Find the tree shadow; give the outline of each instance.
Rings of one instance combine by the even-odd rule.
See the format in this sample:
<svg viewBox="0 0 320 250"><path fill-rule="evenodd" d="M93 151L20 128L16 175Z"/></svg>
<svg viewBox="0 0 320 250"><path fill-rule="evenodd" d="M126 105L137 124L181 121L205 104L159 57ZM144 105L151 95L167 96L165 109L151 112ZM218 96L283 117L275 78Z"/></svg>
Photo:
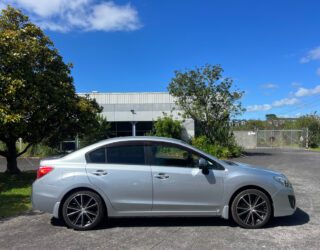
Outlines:
<svg viewBox="0 0 320 250"><path fill-rule="evenodd" d="M134 218L111 218L106 221L102 223L96 228L93 230L100 230L114 228L139 227L207 227L216 226L239 227L231 220L226 220L219 217L165 217L167 218L159 217L139 217ZM296 212L292 216L280 217L272 218L268 224L263 228L271 228L281 226L297 226L305 224L309 222L309 215L302 210L297 208ZM65 223L61 220L52 217L51 222L52 226L65 226Z"/></svg>
<svg viewBox="0 0 320 250"><path fill-rule="evenodd" d="M271 153L261 152L255 151L257 152L251 151L246 151L242 153L244 154L242 155L247 156L270 156L273 154Z"/></svg>
<svg viewBox="0 0 320 250"><path fill-rule="evenodd" d="M9 215L21 213L23 211L30 209L30 195L28 194L24 195L18 194L0 194L0 217L10 216Z"/></svg>
<svg viewBox="0 0 320 250"><path fill-rule="evenodd" d="M9 191L13 189L17 189L30 187L32 183L36 178L36 171L25 171L27 172L22 172L18 174L14 174L0 173L0 193L3 192Z"/></svg>
<svg viewBox="0 0 320 250"><path fill-rule="evenodd" d="M4 217L0 217L0 223L2 223L6 221L8 221L14 218L21 216L34 216L43 214L46 212L42 212L37 210L26 210L28 211L21 212L17 214Z"/></svg>

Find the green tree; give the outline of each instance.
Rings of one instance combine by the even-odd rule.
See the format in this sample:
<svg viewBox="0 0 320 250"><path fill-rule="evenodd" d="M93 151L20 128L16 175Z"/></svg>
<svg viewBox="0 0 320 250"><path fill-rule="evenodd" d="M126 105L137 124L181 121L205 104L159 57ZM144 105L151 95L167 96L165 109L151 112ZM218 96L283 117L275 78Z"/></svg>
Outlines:
<svg viewBox="0 0 320 250"><path fill-rule="evenodd" d="M95 101L87 98L81 98L76 95L70 69L72 65L64 63L53 43L48 37L44 35L41 29L29 21L27 16L23 15L20 10L9 7L2 11L0 17L0 139L5 145L5 149L0 150L0 155L7 158L7 172L12 173L20 172L17 166L17 157L26 152L29 147L42 141L48 145L55 145L62 139L86 132L87 124L95 122L95 115L102 110ZM22 152L17 153L16 144L17 138L22 138L24 142L28 144Z"/></svg>
<svg viewBox="0 0 320 250"><path fill-rule="evenodd" d="M277 116L274 114L266 114L266 120L268 121L272 121L277 119Z"/></svg>
<svg viewBox="0 0 320 250"><path fill-rule="evenodd" d="M179 71L175 71L175 76L171 81L168 88L171 95L175 97L177 106L185 112L181 115L187 118L191 118L198 124L203 135L207 137L210 143L217 143L221 145L229 145L232 141L232 135L230 132L230 125L229 121L232 116L241 114L244 110L241 106L239 100L242 96L244 92L239 91L236 89L232 90L233 81L229 78L223 78L222 75L223 70L220 65L214 65L205 64L207 65L192 70L188 70L184 72Z"/></svg>
<svg viewBox="0 0 320 250"><path fill-rule="evenodd" d="M147 134L161 137L167 137L171 138L180 139L182 138L182 134L183 128L181 121L172 119L172 116L168 116L164 113L164 117L159 117L155 123L154 124L154 130L150 133Z"/></svg>
<svg viewBox="0 0 320 250"><path fill-rule="evenodd" d="M82 146L87 145L109 138L112 135L111 130L111 124L107 121L106 117L105 119L102 115L96 115L96 123L94 124L90 124L91 129L90 127L89 130L92 132L85 134L82 138L82 139L84 142L85 143L80 145Z"/></svg>
<svg viewBox="0 0 320 250"><path fill-rule="evenodd" d="M246 124L235 127L233 127L233 130L262 130L267 129L269 124L265 121L259 120L255 120L251 119L246 122Z"/></svg>
<svg viewBox="0 0 320 250"><path fill-rule="evenodd" d="M294 129L308 129L308 136L309 146L313 148L319 147L320 145L320 116L315 112L316 113L305 115L304 115L298 118L295 123L288 124L287 128Z"/></svg>

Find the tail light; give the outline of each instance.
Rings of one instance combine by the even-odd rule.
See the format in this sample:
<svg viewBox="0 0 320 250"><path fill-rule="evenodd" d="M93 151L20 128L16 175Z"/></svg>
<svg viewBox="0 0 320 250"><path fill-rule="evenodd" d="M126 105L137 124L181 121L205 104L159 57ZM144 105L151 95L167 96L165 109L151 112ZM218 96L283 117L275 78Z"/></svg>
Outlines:
<svg viewBox="0 0 320 250"><path fill-rule="evenodd" d="M37 179L41 178L42 177L47 174L53 170L53 167L44 166L40 166L38 169L37 174Z"/></svg>

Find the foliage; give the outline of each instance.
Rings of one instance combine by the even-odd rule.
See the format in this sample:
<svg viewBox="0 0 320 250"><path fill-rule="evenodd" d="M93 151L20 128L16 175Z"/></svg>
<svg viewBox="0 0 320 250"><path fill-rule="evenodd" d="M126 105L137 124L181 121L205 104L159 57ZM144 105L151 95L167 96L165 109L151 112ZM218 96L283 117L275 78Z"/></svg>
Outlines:
<svg viewBox="0 0 320 250"><path fill-rule="evenodd" d="M308 129L308 133L309 147L315 148L320 146L320 116L316 113L304 115L296 119L289 119L277 117L272 114L266 117L266 121L256 120L248 120L246 124L241 126L233 127L233 130L271 130L275 129L280 130L284 129L291 130L291 129L304 130Z"/></svg>
<svg viewBox="0 0 320 250"><path fill-rule="evenodd" d="M223 159L240 156L240 155L242 151L241 147L235 145L234 143L228 146L221 146L217 144L213 144L204 136L199 136L201 137L194 138L192 141L192 145L197 148L205 152L218 158L223 158Z"/></svg>
<svg viewBox="0 0 320 250"><path fill-rule="evenodd" d="M95 115L102 110L95 101L87 98L82 98L76 95L72 77L70 75L72 65L64 63L53 43L48 37L44 35L41 29L29 21L27 16L23 15L20 11L9 7L2 11L0 17L0 101L0 139L6 146L6 150L1 150L0 154L7 158L7 171L13 173L19 171L16 162L16 158L26 152L28 148L40 142L53 146L58 144L61 140L69 137L73 138L78 134L89 133L86 129L87 124L95 124ZM16 143L19 137L28 145L22 152L17 153Z"/></svg>
<svg viewBox="0 0 320 250"><path fill-rule="evenodd" d="M274 114L266 114L266 120L269 121L276 120L277 118L278 117Z"/></svg>
<svg viewBox="0 0 320 250"><path fill-rule="evenodd" d="M24 155L26 158L26 156L31 157L44 157L56 155L61 154L61 151L60 153L57 147L55 147L53 148L43 144L44 143L37 143L39 144L32 145L27 151Z"/></svg>
<svg viewBox="0 0 320 250"><path fill-rule="evenodd" d="M178 139L181 139L182 132L183 128L182 123L181 121L175 120L170 116L166 116L168 115L164 114L164 117L159 117L155 123L154 124L154 129L151 133L147 133L146 135L150 135L162 137L166 137Z"/></svg>
<svg viewBox="0 0 320 250"><path fill-rule="evenodd" d="M211 144L217 144L224 146L228 146L231 142L232 138L230 134L230 128L229 121L231 116L237 115L244 111L239 100L242 96L243 92L237 90L231 91L233 81L229 78L223 78L222 75L223 69L218 65L213 66L208 64L207 65L192 70L188 70L185 72L175 71L175 76L171 81L168 88L171 95L175 97L177 106L184 111L183 112L182 117L192 118L199 126L203 135L207 137Z"/></svg>
<svg viewBox="0 0 320 250"><path fill-rule="evenodd" d="M92 127L88 130L92 131L83 136L81 141L85 141L82 143L81 142L81 146L89 145L93 143L97 142L101 140L109 138L112 135L111 130L111 124L107 121L106 117L105 119L102 115L96 115L96 122L93 128L92 124L90 124L88 125Z"/></svg>
<svg viewBox="0 0 320 250"><path fill-rule="evenodd" d="M256 130L260 130L271 129L271 125L268 122L260 120L255 120L251 119L246 122L246 124L234 127L233 126L233 130L251 130L255 131Z"/></svg>
<svg viewBox="0 0 320 250"><path fill-rule="evenodd" d="M13 215L23 212L23 211L31 209L31 183L35 180L36 176L36 172L24 172L17 175L9 175L4 173L0 173L0 217L6 216Z"/></svg>
<svg viewBox="0 0 320 250"><path fill-rule="evenodd" d="M309 147L314 148L316 148L320 146L320 117L315 111L315 113L307 115L302 116L297 119L295 123L287 124L286 128L289 129L307 129L308 127L308 133Z"/></svg>

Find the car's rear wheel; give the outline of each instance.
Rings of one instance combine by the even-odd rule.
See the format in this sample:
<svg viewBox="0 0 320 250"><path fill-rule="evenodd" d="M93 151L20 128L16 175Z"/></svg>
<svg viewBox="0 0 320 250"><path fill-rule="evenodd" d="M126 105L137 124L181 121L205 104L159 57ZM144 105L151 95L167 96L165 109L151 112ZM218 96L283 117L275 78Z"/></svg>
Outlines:
<svg viewBox="0 0 320 250"><path fill-rule="evenodd" d="M89 191L78 191L73 193L68 196L63 204L62 212L65 223L70 227L77 230L87 230L91 229L95 227L100 223L104 216L105 209L102 200L99 195L93 192Z"/></svg>
<svg viewBox="0 0 320 250"><path fill-rule="evenodd" d="M231 210L234 221L239 225L244 228L248 228L253 229L263 227L269 220L271 216L272 212L272 208L271 203L267 195L261 191L256 189L248 189L239 193L233 200Z"/></svg>

